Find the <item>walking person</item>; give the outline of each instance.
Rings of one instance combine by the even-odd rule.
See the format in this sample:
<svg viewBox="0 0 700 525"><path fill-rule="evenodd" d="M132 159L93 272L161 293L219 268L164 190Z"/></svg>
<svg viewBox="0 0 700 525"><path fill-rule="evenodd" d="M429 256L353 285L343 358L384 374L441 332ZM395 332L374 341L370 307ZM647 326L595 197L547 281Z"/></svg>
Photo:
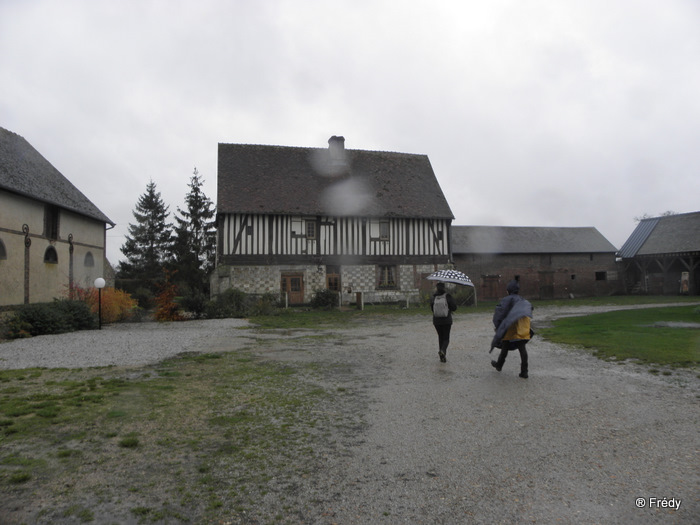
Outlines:
<svg viewBox="0 0 700 525"><path fill-rule="evenodd" d="M517 349L520 353L521 365L520 378L528 378L528 357L526 345L534 333L531 330L531 320L533 307L530 302L522 298L519 294L519 284L517 280L513 280L508 283L507 288L508 295L500 300L495 309L493 320L495 332L490 352L496 347L501 349L500 355L496 361L491 361L491 365L500 372L505 362L509 351Z"/></svg>
<svg viewBox="0 0 700 525"><path fill-rule="evenodd" d="M439 346L439 357L441 362L446 362L446 354L450 339L450 335L451 327L453 322L451 313L457 309L456 303L450 294L446 292L445 282L438 282L436 286L436 291L431 298L431 309L433 313L433 324L438 334Z"/></svg>

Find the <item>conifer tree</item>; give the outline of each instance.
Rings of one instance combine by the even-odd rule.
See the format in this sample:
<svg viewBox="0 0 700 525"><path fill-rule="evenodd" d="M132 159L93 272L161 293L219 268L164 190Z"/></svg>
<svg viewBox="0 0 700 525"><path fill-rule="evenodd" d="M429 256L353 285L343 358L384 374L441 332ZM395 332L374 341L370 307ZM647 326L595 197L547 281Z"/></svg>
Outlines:
<svg viewBox="0 0 700 525"><path fill-rule="evenodd" d="M208 275L213 270L215 261L215 247L216 231L214 218L215 212L213 202L204 194L202 187L204 182L196 167L188 185L190 189L185 198L186 209L177 208L176 222L172 247L172 263L178 272L178 280L187 282L192 291L199 291L208 294Z"/></svg>
<svg viewBox="0 0 700 525"><path fill-rule="evenodd" d="M151 180L147 186L145 193L140 196L133 214L136 220L135 224L129 224L129 233L121 250L127 260L119 263L119 275L123 278L154 280L162 278L164 265L169 255L171 246L172 224L168 223L169 207L164 204L160 193L156 191L156 184Z"/></svg>

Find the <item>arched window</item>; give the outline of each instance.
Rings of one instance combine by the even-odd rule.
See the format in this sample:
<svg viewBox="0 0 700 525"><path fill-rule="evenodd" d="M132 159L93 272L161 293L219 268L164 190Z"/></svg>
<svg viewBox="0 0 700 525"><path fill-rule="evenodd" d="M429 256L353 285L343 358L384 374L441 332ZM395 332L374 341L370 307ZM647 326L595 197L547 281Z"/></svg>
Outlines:
<svg viewBox="0 0 700 525"><path fill-rule="evenodd" d="M5 246L1 238L0 241L0 260L4 260L7 259L7 254Z"/></svg>
<svg viewBox="0 0 700 525"><path fill-rule="evenodd" d="M45 252L44 258L44 262L46 263L57 264L58 262L58 258L56 250L53 246L48 246Z"/></svg>
<svg viewBox="0 0 700 525"><path fill-rule="evenodd" d="M87 267L94 267L95 263L94 258L91 252L87 252L84 259L84 266Z"/></svg>

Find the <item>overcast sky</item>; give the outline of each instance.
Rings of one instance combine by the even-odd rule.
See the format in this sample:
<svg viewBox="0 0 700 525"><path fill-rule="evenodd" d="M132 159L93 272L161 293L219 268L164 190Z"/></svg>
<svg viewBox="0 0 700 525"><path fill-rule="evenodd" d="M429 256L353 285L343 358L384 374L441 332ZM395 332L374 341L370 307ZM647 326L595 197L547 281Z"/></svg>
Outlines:
<svg viewBox="0 0 700 525"><path fill-rule="evenodd" d="M137 200L152 179L172 212L181 207L195 166L206 181L204 191L215 202L218 142L326 148L329 136L342 134L347 148L427 154L458 225L553 226L594 226L618 249L635 228L635 216L700 210L700 2L693 0L490 0L426 1L404 0L161 0L0 0L0 126L21 135L118 225L108 233L108 258L115 264L123 257L120 250Z"/></svg>

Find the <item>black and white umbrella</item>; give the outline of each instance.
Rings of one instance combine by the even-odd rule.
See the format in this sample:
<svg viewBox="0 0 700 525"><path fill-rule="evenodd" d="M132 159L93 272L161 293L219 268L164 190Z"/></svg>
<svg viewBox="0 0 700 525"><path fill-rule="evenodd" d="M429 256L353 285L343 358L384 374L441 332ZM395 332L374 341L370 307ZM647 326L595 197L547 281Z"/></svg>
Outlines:
<svg viewBox="0 0 700 525"><path fill-rule="evenodd" d="M457 270L445 269L447 270L440 270L433 273L426 277L426 279L431 280L462 285L471 286L475 286L467 275Z"/></svg>

